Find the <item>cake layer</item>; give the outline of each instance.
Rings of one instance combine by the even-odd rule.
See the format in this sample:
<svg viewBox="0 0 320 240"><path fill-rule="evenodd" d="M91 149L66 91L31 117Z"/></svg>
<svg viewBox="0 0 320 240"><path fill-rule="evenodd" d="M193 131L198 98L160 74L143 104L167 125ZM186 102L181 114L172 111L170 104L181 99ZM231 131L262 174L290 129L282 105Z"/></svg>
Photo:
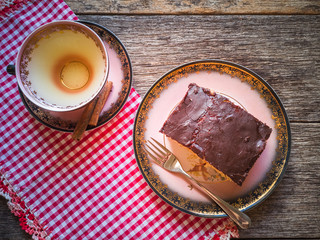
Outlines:
<svg viewBox="0 0 320 240"><path fill-rule="evenodd" d="M210 92L210 89L200 87L193 83L190 84L187 92L184 98L172 112L160 130L160 132L191 150L218 170L225 174L236 183L241 186L255 162L263 151L266 145L266 141L270 136L272 129L249 113L245 110L229 101L229 99L219 94Z"/></svg>

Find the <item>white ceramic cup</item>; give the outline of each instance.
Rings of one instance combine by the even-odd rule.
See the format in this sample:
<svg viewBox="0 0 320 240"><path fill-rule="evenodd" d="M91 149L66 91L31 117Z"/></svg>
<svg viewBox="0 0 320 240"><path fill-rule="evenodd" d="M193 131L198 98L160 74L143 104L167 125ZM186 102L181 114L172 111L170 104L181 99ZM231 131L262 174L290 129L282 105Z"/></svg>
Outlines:
<svg viewBox="0 0 320 240"><path fill-rule="evenodd" d="M61 112L70 111L81 108L95 98L100 91L107 80L109 65L107 52L104 43L96 33L88 27L80 23L71 21L56 21L41 26L29 35L23 43L19 51L15 64L15 74L17 78L18 85L22 92L28 99L41 108L51 111Z"/></svg>

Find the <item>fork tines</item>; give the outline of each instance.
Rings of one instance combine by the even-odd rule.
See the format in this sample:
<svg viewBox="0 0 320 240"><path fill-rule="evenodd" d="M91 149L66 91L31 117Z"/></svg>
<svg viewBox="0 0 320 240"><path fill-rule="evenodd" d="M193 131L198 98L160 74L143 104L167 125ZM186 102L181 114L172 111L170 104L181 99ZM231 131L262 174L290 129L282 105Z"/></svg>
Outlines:
<svg viewBox="0 0 320 240"><path fill-rule="evenodd" d="M151 138L153 141L148 140L144 148L147 153L157 164L161 164L166 158L169 153L170 155L170 151L166 149L163 145L153 138L151 136Z"/></svg>

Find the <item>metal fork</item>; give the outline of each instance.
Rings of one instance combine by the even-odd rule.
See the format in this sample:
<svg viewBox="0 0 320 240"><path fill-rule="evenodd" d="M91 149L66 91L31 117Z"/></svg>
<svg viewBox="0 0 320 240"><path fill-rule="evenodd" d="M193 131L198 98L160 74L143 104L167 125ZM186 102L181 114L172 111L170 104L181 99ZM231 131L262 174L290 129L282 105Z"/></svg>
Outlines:
<svg viewBox="0 0 320 240"><path fill-rule="evenodd" d="M179 161L175 155L155 139L151 138L153 141L148 140L144 148L146 152L155 163L167 170L173 172L182 174L189 178L193 182L197 184L201 189L211 197L211 199L215 201L230 218L243 229L247 229L251 225L251 221L249 217L217 196L210 192L207 188L184 171Z"/></svg>

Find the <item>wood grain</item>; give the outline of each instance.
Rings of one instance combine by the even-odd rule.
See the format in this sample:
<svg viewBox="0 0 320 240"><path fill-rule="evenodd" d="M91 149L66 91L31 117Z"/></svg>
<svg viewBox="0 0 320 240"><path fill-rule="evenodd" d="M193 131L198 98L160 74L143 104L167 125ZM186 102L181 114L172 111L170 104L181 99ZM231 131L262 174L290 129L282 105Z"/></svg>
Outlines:
<svg viewBox="0 0 320 240"><path fill-rule="evenodd" d="M276 239L285 238L320 238L320 197L320 150L319 146L320 138L320 51L319 43L320 35L320 15L283 15L279 16L271 15L113 15L79 15L80 19L96 22L108 28L118 36L126 47L131 59L133 70L133 86L142 97L153 83L166 72L181 64L200 59L220 59L235 62L251 69L264 78L273 88L282 100L291 122L292 136L292 150L287 170L282 181L271 196L262 204L247 213L252 218L253 226L248 230L240 231L240 236L244 238L272 238ZM113 6L102 6L106 1L79 2L69 0L65 1L77 12L108 14L126 14L129 10L135 13L139 7L134 8L134 1L113 2ZM5 201L0 201L0 239L30 239L22 234L17 220L9 213ZM288 5L301 4L294 9L307 9L303 12L307 14L312 5L318 6L320 1L287 1L288 6L281 8L282 13L290 13ZM136 1L137 6L146 5L155 3L151 1ZM262 4L259 13L264 12L266 8L261 1L256 2ZM238 5L246 1L228 1ZM284 1L282 1L276 6L280 9ZM171 6L173 2L164 2ZM125 4L131 4L130 10ZM317 13L320 8L315 7ZM201 3L205 1L193 1ZM148 10L142 10L147 14ZM266 4L271 5L272 1Z"/></svg>
<svg viewBox="0 0 320 240"><path fill-rule="evenodd" d="M194 14L319 14L320 10L320 2L316 0L282 0L278 1L274 0L267 1L263 0L189 0L182 1L162 0L99 0L66 0L66 3L74 10L76 14L105 14L109 15L118 14Z"/></svg>
<svg viewBox="0 0 320 240"><path fill-rule="evenodd" d="M96 22L110 29L120 38L128 50L133 65L134 87L142 97L152 84L165 73L178 65L192 61L203 59L220 59L234 62L249 68L258 74L270 84L282 100L291 121L316 122L320 121L320 50L319 46L320 32L320 16L98 16L80 15L80 19Z"/></svg>
<svg viewBox="0 0 320 240"><path fill-rule="evenodd" d="M9 209L7 204L7 200L5 198L1 197L0 198L0 239L3 240L28 240L33 238L23 230L19 224L19 220L18 217L14 216Z"/></svg>
<svg viewBox="0 0 320 240"><path fill-rule="evenodd" d="M241 237L248 238L320 238L319 224L320 220L319 196L320 188L320 165L319 161L320 149L317 145L320 141L320 74L319 69L320 50L319 46L320 32L320 16L170 16L97 16L81 15L80 18L96 22L110 29L123 41L129 53L133 65L134 87L142 97L152 84L167 71L181 64L195 60L213 58L226 60L238 63L251 69L260 75L271 85L282 100L291 121L292 135L292 151L288 169L282 182L272 195L261 205L248 213L254 222L252 229L245 231L241 231Z"/></svg>

